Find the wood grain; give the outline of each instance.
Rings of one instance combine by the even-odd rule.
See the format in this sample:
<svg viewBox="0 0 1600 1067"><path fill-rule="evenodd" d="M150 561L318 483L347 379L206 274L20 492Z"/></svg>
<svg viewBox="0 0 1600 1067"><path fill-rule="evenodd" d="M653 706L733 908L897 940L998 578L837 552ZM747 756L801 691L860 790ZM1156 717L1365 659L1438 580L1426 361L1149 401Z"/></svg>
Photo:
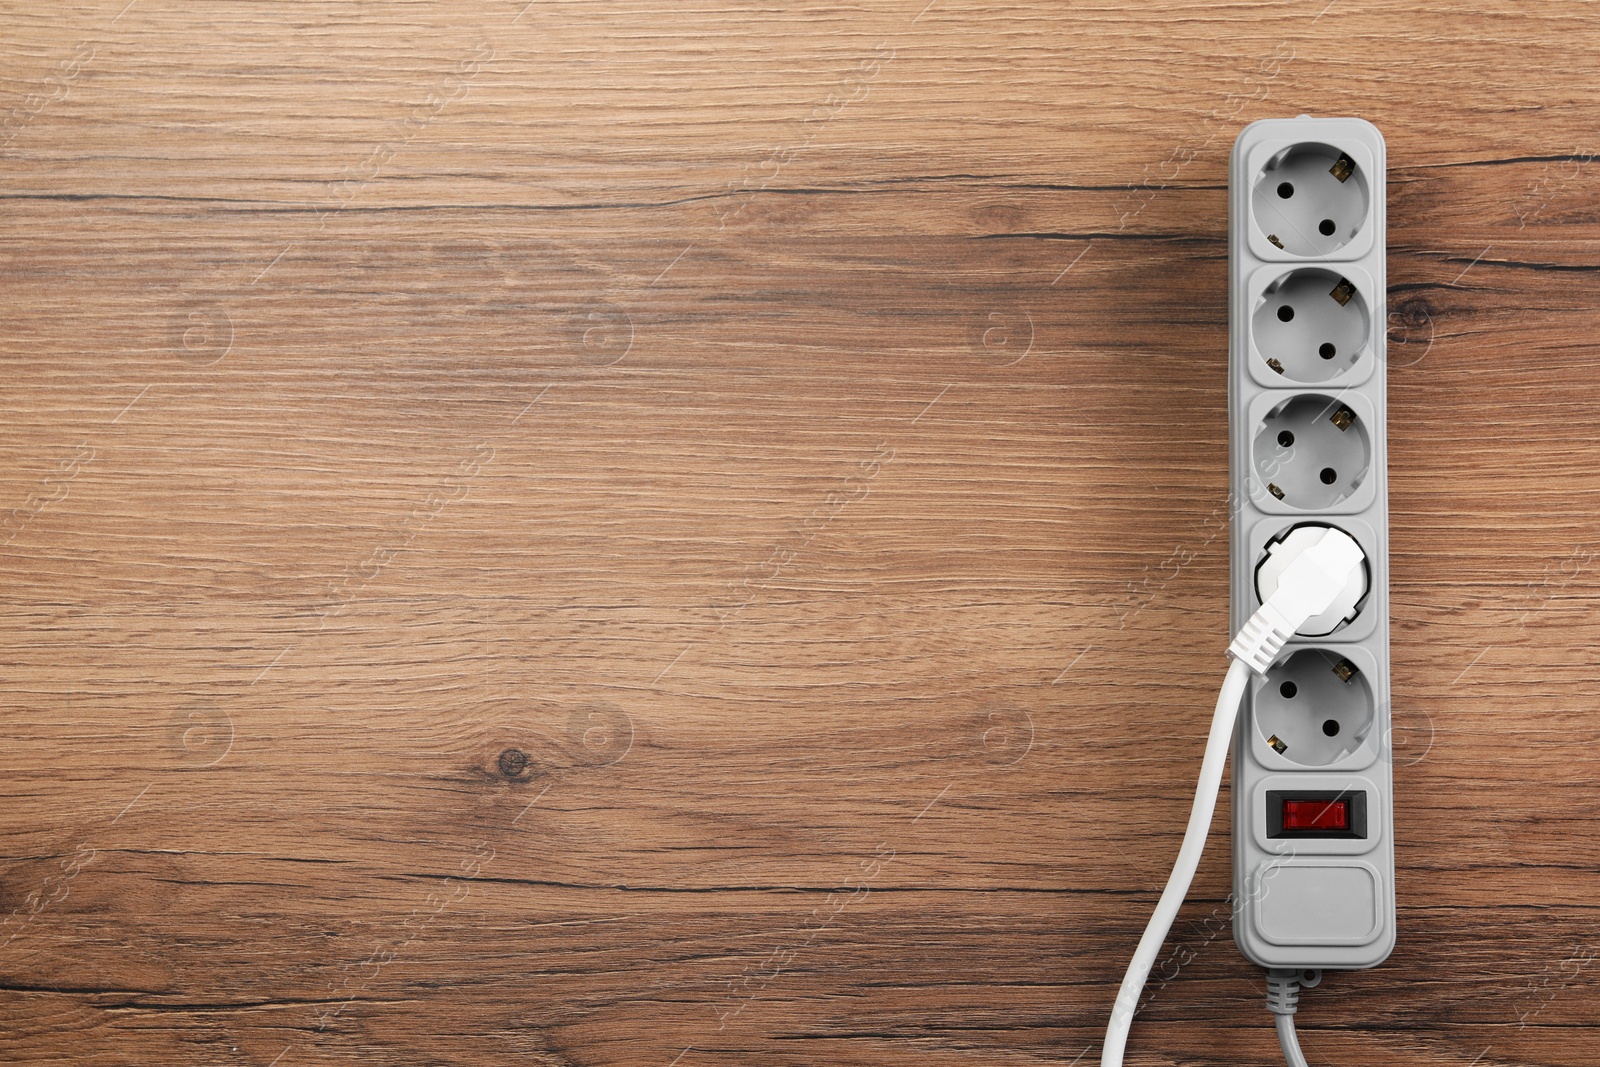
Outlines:
<svg viewBox="0 0 1600 1067"><path fill-rule="evenodd" d="M6 1061L168 1065L370 1063L1018 1065L1092 1063L1117 981L1175 851L1226 643L1226 155L1241 125L1267 115L1360 113L1389 140L1391 465L1400 945L1384 968L1330 978L1299 1016L1313 1064L1581 1067L1598 1048L1600 389L1597 11L1588 3L1101 4L951 0L784 7L513 2L183 5L165 0L0 5L0 261L6 374L0 380L1 755L0 1042ZM1278 1064L1260 973L1232 947L1223 818L1133 1033L1129 1065Z"/></svg>

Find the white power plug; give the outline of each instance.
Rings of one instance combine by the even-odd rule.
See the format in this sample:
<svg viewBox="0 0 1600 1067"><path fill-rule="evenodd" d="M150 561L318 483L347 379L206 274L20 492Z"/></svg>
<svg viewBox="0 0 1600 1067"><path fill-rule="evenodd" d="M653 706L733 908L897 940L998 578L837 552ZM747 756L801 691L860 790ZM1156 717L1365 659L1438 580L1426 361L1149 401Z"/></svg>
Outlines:
<svg viewBox="0 0 1600 1067"><path fill-rule="evenodd" d="M1361 549L1349 535L1335 527L1318 523L1305 523L1293 527L1268 543L1265 555L1256 568L1255 585L1258 598L1264 603L1270 599L1278 587L1283 572L1293 559L1325 537L1341 538L1349 542L1356 552L1361 553ZM1362 552L1363 566L1352 572L1344 588L1327 610L1308 620L1297 632L1302 636L1315 637L1327 635L1354 619L1370 588L1370 575Z"/></svg>

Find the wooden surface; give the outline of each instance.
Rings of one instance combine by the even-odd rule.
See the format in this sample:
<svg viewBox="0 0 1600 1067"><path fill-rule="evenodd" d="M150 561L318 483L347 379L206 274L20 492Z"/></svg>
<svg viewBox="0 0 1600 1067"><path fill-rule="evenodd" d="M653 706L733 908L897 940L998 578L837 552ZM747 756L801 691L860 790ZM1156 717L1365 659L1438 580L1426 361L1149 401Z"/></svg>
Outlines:
<svg viewBox="0 0 1600 1067"><path fill-rule="evenodd" d="M1299 1015L1313 1065L1593 1065L1600 1054L1599 840L1600 228L1600 10L1590 3L1073 3L1068 0L721 6L547 2L222 4L7 3L0 19L5 374L0 382L1 777L0 1060L78 1064L1013 1065L1093 1063L1116 984L1177 847L1226 645L1225 157L1244 122L1303 112L1367 116L1389 141L1390 407L1400 944L1387 966L1328 979ZM1260 973L1231 944L1224 817L1133 1032L1129 1064L1278 1064Z"/></svg>

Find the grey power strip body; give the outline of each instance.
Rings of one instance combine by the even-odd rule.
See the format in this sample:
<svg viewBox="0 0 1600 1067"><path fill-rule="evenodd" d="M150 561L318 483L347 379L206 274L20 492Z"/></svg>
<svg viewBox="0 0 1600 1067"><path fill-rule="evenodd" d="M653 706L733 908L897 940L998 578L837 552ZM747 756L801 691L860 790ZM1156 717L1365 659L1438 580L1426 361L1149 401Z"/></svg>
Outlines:
<svg viewBox="0 0 1600 1067"><path fill-rule="evenodd" d="M1238 720L1232 755L1234 933L1241 952L1265 967L1355 969L1381 964L1395 945L1395 914L1390 723L1386 403L1385 143L1376 128L1361 119L1304 117L1254 122L1239 135L1230 162L1230 356L1231 626L1236 633L1260 604L1257 582L1270 582L1294 538L1318 537L1317 524L1333 525L1354 537L1367 555L1367 579L1328 614L1307 624L1286 646L1267 678L1252 677Z"/></svg>

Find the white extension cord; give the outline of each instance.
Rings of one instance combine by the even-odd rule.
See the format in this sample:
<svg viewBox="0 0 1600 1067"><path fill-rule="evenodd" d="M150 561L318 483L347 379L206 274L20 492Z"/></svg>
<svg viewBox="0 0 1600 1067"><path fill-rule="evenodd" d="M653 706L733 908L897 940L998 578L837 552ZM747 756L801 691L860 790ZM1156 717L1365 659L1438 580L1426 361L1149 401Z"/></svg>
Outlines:
<svg viewBox="0 0 1600 1067"><path fill-rule="evenodd" d="M1350 536L1330 526L1319 540L1308 545L1287 564L1273 593L1240 631L1227 650L1232 660L1220 691L1187 826L1175 865L1126 971L1108 1023L1100 1067L1121 1067L1134 1012L1146 981L1198 868L1216 803L1235 721L1252 671L1264 675L1292 635L1310 619L1326 611L1344 589L1351 575L1365 564L1365 554ZM1286 1011L1274 1006L1281 1044L1291 1067L1304 1066L1293 1024L1295 994L1286 998ZM1296 972L1289 972L1285 982L1294 983Z"/></svg>

